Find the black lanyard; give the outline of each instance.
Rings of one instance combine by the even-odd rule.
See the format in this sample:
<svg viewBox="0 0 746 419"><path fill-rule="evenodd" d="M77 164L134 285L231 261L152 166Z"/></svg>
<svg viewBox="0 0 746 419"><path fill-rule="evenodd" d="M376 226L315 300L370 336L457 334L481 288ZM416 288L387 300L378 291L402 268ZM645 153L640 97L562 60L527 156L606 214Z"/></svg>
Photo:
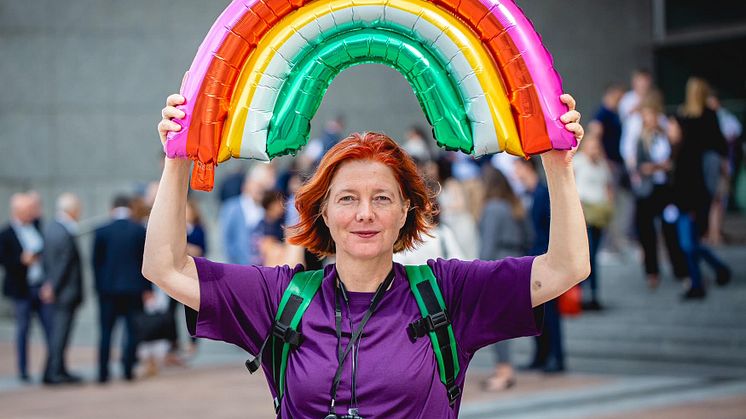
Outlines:
<svg viewBox="0 0 746 419"><path fill-rule="evenodd" d="M343 352L341 346L341 324L342 320L340 302L336 291L339 290L347 303L347 295L343 283L337 278L337 285L335 288L335 316L337 343L338 367L335 374L330 394L331 400L329 411L330 416L335 415L335 407L337 391L341 380L344 364L349 353L358 343L362 336L362 332L364 327L376 309L385 292L391 284L394 278L394 270L392 268L385 280L379 285L371 301L370 307L365 313L361 322L356 331L352 334L347 346ZM357 417L356 377L356 365L353 365L352 380L352 403L355 408L351 409L350 416ZM357 350L353 356L357 357ZM350 314L348 304L348 315Z"/></svg>

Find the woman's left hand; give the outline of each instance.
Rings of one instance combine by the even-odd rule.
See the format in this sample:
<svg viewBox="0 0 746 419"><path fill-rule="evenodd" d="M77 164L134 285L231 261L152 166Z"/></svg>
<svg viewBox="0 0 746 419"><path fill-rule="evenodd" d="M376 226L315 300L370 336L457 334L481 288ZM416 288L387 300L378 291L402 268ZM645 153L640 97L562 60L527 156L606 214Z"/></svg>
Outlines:
<svg viewBox="0 0 746 419"><path fill-rule="evenodd" d="M560 100L568 106L569 111L560 117L561 122L565 124L565 128L569 131L573 133L578 142L577 146L569 150L551 150L541 155L544 164L558 164L571 165L573 157L577 150L584 135L584 129L580 124L581 114L575 109L576 105L575 99L570 94L564 94L560 96Z"/></svg>

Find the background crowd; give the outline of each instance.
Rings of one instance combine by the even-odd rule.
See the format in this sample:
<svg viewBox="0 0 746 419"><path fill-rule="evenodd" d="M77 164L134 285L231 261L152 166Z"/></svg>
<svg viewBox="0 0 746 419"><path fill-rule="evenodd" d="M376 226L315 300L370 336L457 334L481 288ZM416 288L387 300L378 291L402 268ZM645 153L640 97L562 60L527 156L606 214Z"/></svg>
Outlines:
<svg viewBox="0 0 746 419"><path fill-rule="evenodd" d="M655 292L663 279L661 272L673 272L671 279L682 283L682 301L705 298L709 276L718 287L731 282L731 270L710 247L729 240L723 229L723 214L738 207L733 195L743 159L742 123L719 104L717 94L704 79L690 78L685 87L685 101L675 109L664 109L665 101L649 72L641 68L632 74L629 91L623 84L608 84L595 114L585 116L586 136L574 160L577 185L588 226L592 271L583 287L547 304L543 335L537 337L533 359L525 368L557 373L565 370L561 317L576 310L603 311L600 289L604 280L596 266L601 249L613 258L638 253L650 292ZM13 301L16 330L17 371L20 381L30 381L27 359L29 325L34 314L41 321L49 352L41 380L50 385L79 383L82 378L66 368L65 355L77 310L84 298L97 298L99 322L98 383L110 381L110 347L115 323L123 319L124 331L120 360L125 380L156 375L161 365L180 365L197 349L197 341L182 339L176 317L178 304L143 278L140 271L148 215L157 186L156 181L134 194L117 196L111 203L110 220L95 230L90 260L83 260L77 239L82 210L79 198L67 192L57 198L55 214L43 215L39 196L34 190L15 194L10 201L11 218L0 234L0 263L4 269L3 294ZM549 234L549 197L539 159L524 160L504 153L476 160L464 154L439 150L426 130L414 125L401 140L430 185L433 200L440 210L430 235L418 249L394 255L397 263L420 264L431 258L490 259L545 253ZM204 223L196 199L190 198L186 217L189 255L222 259L230 263L275 265L284 261L284 227L295 224L294 194L327 150L347 134L343 116L326 122L322 136L312 140L298 157L269 164L255 164L246 172L241 166L222 181L214 195L220 202L217 223ZM496 373L482 384L487 390L502 391L516 383L508 341L495 346ZM96 296L83 296L83 264L91 264ZM206 224L217 224L220 253L207 248ZM313 270L334 260L319 260L307 251L306 266ZM710 270L700 269L703 261ZM664 262L672 268L661 269Z"/></svg>

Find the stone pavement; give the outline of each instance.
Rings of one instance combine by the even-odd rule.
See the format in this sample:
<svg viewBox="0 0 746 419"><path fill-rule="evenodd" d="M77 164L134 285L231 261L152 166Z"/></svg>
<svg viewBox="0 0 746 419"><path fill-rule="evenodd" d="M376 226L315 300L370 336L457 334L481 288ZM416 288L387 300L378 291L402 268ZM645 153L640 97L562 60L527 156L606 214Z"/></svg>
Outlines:
<svg viewBox="0 0 746 419"><path fill-rule="evenodd" d="M519 374L517 387L503 393L493 394L482 391L479 384L490 373L492 354L489 350L479 351L470 366L460 418L609 418L746 418L746 305L746 246L732 246L718 249L735 268L734 282L725 288L711 287L707 300L684 304L677 299L682 286L666 278L656 292L647 291L635 255L619 257L604 255L601 271L603 301L608 309L600 313L588 313L564 321L569 372L562 375ZM93 384L97 335L94 310L91 301L82 310L69 359L71 368L85 376L89 383L76 387L46 389L39 384L21 385L15 378L12 321L0 318L0 418L36 419L47 418L202 418L268 418L273 416L266 384L261 376L250 376L242 366L246 356L234 346L203 340L197 356L190 360L188 367L170 367L156 377L126 383L116 380L105 386ZM37 380L44 356L38 325L34 326L31 364ZM531 346L530 339L518 339L512 345L516 364L527 362Z"/></svg>

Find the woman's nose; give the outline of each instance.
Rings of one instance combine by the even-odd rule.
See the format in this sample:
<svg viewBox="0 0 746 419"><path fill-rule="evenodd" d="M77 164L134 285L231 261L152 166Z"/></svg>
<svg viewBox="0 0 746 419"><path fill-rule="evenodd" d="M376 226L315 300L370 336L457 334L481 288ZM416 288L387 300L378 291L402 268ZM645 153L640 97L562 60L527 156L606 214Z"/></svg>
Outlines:
<svg viewBox="0 0 746 419"><path fill-rule="evenodd" d="M357 212L356 217L357 221L369 221L373 219L374 215L371 201L366 200L362 200L359 204L357 208Z"/></svg>

